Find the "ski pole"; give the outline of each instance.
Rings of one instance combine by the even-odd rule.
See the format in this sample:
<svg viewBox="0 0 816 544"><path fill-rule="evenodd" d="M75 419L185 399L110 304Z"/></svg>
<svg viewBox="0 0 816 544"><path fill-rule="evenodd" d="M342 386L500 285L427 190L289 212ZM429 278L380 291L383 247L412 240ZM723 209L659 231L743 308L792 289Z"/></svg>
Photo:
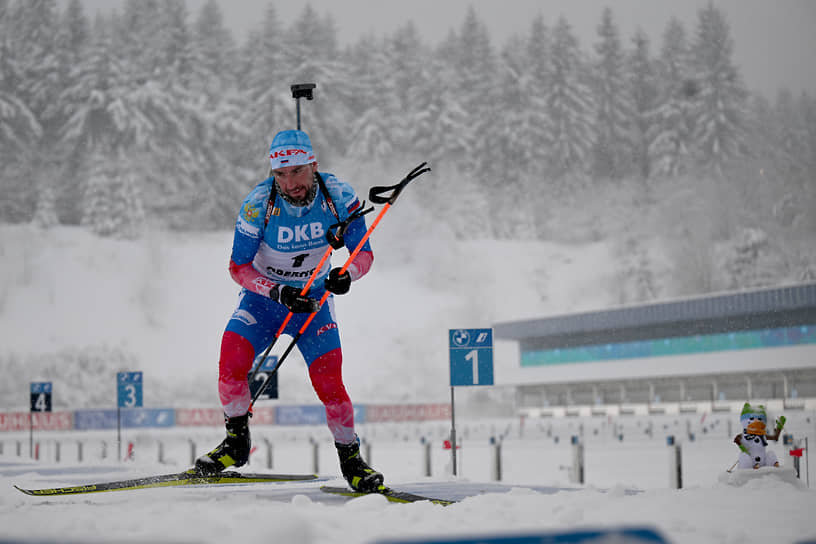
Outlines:
<svg viewBox="0 0 816 544"><path fill-rule="evenodd" d="M331 255L333 250L342 248L344 244L343 237L350 224L355 220L373 211L373 207L365 209L365 201L363 201L360 207L345 220L330 226L326 234L329 245L324 254L300 292L300 296L306 296L316 278ZM260 360L248 378L249 383L253 382L275 344L293 315L293 311L289 311L276 333L272 341L261 356Z"/></svg>
<svg viewBox="0 0 816 544"><path fill-rule="evenodd" d="M403 180L392 186L372 187L369 192L369 201L385 204L362 238L341 268L341 274L346 271L382 218L408 183L425 172L431 171L426 162L423 162L409 173ZM274 375L278 370L317 314L320 308L330 295L330 291L325 291L319 302L318 310L310 314L291 341L273 369L268 373L267 378L252 398L250 405L250 411L255 402L265 390ZM387 191L393 191L387 196L380 196Z"/></svg>

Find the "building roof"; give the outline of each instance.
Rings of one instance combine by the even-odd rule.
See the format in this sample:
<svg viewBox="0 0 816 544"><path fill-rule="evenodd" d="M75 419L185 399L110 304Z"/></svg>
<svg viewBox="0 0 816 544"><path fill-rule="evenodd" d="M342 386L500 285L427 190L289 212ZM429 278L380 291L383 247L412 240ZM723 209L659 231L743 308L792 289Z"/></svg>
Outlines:
<svg viewBox="0 0 816 544"><path fill-rule="evenodd" d="M731 331L816 324L816 283L784 287L697 297L687 299L613 309L493 324L495 338L512 339L526 341L558 338L570 338L569 345L582 340L602 341L635 338L704 334Z"/></svg>

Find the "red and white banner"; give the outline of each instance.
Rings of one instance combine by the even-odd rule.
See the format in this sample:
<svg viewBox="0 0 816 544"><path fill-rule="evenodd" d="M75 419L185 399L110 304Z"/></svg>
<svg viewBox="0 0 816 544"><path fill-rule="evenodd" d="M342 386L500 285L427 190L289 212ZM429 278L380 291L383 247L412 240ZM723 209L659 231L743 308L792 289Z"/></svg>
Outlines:
<svg viewBox="0 0 816 544"><path fill-rule="evenodd" d="M366 405L366 422L370 423L375 422L388 422L442 420L450 419L451 415L450 404L418 404L416 405Z"/></svg>
<svg viewBox="0 0 816 544"><path fill-rule="evenodd" d="M175 424L178 426L210 426L223 427L224 423L224 414L221 409L211 408L195 408L193 409L177 409L175 416ZM275 423L275 415L274 408L270 407L254 408L250 424L263 424L267 425Z"/></svg>
<svg viewBox="0 0 816 544"><path fill-rule="evenodd" d="M73 429L73 412L16 412L14 413L0 413L0 431L20 431L29 430L30 426L35 430L69 430ZM31 417L31 423L29 423L29 417Z"/></svg>
<svg viewBox="0 0 816 544"><path fill-rule="evenodd" d="M201 408L193 409L176 409L175 414L175 422L177 426L224 426L224 416L223 411L219 409Z"/></svg>

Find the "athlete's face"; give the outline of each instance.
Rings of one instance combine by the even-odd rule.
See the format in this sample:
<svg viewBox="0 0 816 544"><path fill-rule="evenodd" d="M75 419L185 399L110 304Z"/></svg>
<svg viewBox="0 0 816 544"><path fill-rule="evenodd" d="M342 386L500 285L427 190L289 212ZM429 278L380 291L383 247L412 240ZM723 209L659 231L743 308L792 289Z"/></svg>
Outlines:
<svg viewBox="0 0 816 544"><path fill-rule="evenodd" d="M303 201L307 198L314 183L314 174L317 168L317 162L304 165L298 165L278 168L271 171L281 191L291 199L297 202Z"/></svg>

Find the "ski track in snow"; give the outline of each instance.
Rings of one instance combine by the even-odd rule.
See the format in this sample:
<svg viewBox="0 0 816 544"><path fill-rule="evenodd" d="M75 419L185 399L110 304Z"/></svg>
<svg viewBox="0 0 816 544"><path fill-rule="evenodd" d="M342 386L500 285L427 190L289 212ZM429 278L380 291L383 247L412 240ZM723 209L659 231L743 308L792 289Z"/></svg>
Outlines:
<svg viewBox="0 0 816 544"><path fill-rule="evenodd" d="M83 464L33 463L8 455L0 456L0 534L3 541L38 542L218 542L275 540L310 543L370 543L391 539L458 537L478 535L502 536L584 528L650 527L657 530L672 543L733 543L800 542L816 536L811 514L816 511L816 492L764 469L763 474L725 477L723 440L706 440L687 445L692 462L685 468L689 481L699 482L694 460L712 458L717 460L702 467L706 473L720 472L702 485L694 483L681 490L661 488L668 479L665 448L644 442L634 449L616 448L613 442L587 448L587 459L598 459L605 449L607 466L588 462L588 470L607 472L599 481L615 482L617 465L634 456L644 472L652 473L652 484L639 489L624 482L601 486L569 484L565 473L544 484L555 465L569 461L569 446L542 451L541 441L525 440L506 445L506 459L528 459L526 467L514 467L513 474L529 473L528 485L501 482L509 488L466 498L448 507L428 503L394 504L377 495L348 500L320 493L319 485L343 485L333 465L326 465L327 481L211 487L164 488L44 498L26 496L14 489L13 484L34 488L112 480L170 472L186 467L151 464L145 460L119 466L109 461ZM456 490L497 487L486 478L469 478L488 450L464 445L461 476L443 475L418 479L410 462L403 462L395 452L409 450L404 444L381 445L377 453L391 486L442 498L455 498ZM253 465L243 470L254 472L281 472ZM729 460L737 454L728 449Z"/></svg>

